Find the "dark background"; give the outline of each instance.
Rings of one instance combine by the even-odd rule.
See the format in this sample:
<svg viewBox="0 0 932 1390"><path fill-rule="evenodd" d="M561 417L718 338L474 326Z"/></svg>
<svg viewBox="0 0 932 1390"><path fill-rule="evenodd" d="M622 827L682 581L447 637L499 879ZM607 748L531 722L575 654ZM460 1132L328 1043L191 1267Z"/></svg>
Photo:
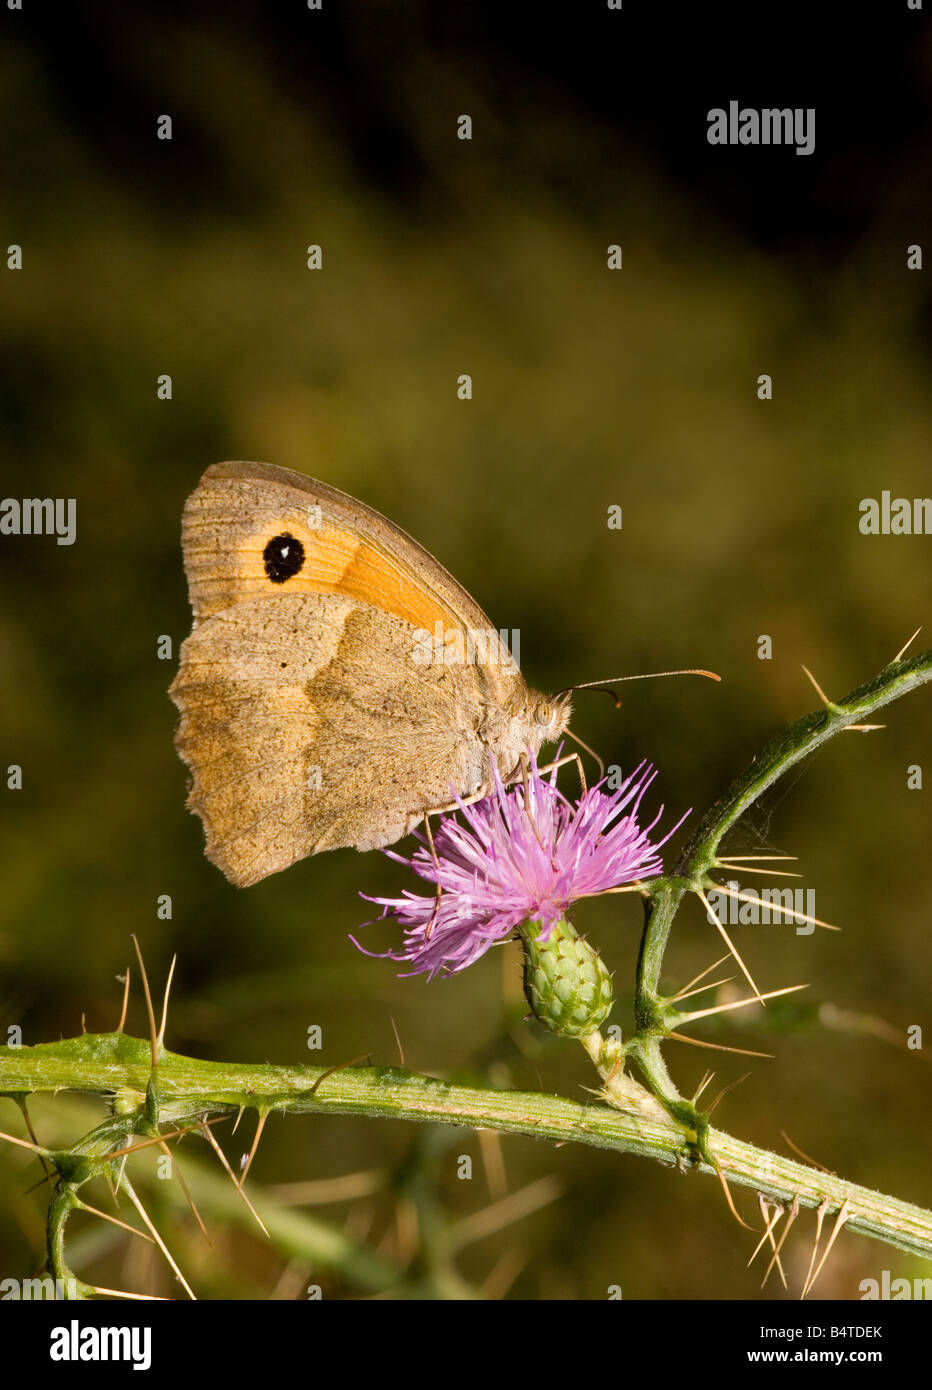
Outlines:
<svg viewBox="0 0 932 1390"><path fill-rule="evenodd" d="M182 503L209 462L253 457L304 470L368 501L414 534L473 592L498 627L520 627L525 675L541 689L622 673L701 663L724 674L722 687L678 680L627 688L620 715L601 697L579 696L574 727L612 763L653 759L668 814L705 807L775 729L814 705L801 662L836 696L875 673L929 615L929 537L861 536L860 499L930 494L929 272L906 272L906 245L929 242L931 41L928 20L897 3L828 14L822 29L805 6L746 7L326 5L90 5L63 12L28 4L1 14L2 243L23 245L24 270L0 274L4 495L77 497L78 542L2 537L2 765L23 765L24 790L3 792L0 1022L35 1042L114 1026L133 931L157 980L180 953L167 1043L175 1050L242 1061L397 1061L393 1018L413 1069L582 1097L594 1079L581 1054L524 1023L517 956L503 950L450 982L410 980L356 952L346 935L370 914L356 894L396 892L408 879L381 854L331 853L239 893L203 857L200 824L187 813L158 636L180 643L190 627L178 538ZM326 1248L325 1222L404 1269L427 1267L433 1295L598 1299L615 1283L631 1298L759 1297L748 1242L713 1184L597 1152L358 1120L272 1120L252 1173L258 1186L364 1176L305 1196L342 1200L296 1208L290 1236L269 1248L245 1229L218 1189L203 1202L215 1245L206 1247L163 1183L145 1192L169 1244L203 1297L299 1297L309 1281L336 1298L383 1292ZM785 1152L780 1132L850 1179L928 1203L928 1054L904 1050L905 1028L929 1023L928 791L906 791L906 766L929 762L930 702L922 692L886 711L883 733L842 736L756 808L731 848L798 854L820 914L845 932L798 938L789 927L743 927L739 943L762 989L809 981L808 1003L748 1012L698 1035L775 1054L761 1062L670 1046L673 1075L688 1095L709 1063L721 1084L752 1070L715 1116L721 1127ZM706 112L733 99L750 106L815 106L816 151L708 146ZM29 1274L41 1258L44 1191L23 1199L36 1165L1 1151L0 1274ZM174 1292L160 1265L89 1222L76 1228L75 1267L103 1284ZM581 907L576 919L616 971L617 1021L626 1027L640 912L621 898ZM928 1273L925 1264L843 1235L816 1294L855 1299L861 1278ZM669 982L680 985L720 954L712 928L692 906L676 921ZM63 1098L35 1107L47 1141L87 1128L97 1107ZM787 1243L792 1297L809 1261L811 1216ZM516 1203L480 1238L468 1218L527 1188L529 1215ZM324 246L324 271L305 270L309 242ZM624 271L606 271L606 246L623 245ZM323 1053L303 1047L308 1025L324 1027ZM473 141L455 139L459 113L473 115ZM606 529L608 505L624 506L624 531ZM173 115L173 141L154 138L159 114ZM473 375L474 400L456 400L459 373ZM173 400L156 399L156 378L171 373ZM773 375L774 400L756 399L762 372ZM456 1180L462 1153L474 1157L474 1180ZM156 920L155 901L172 895L173 920ZM773 637L773 660L757 660L759 634ZM129 1027L145 1028L138 994Z"/></svg>

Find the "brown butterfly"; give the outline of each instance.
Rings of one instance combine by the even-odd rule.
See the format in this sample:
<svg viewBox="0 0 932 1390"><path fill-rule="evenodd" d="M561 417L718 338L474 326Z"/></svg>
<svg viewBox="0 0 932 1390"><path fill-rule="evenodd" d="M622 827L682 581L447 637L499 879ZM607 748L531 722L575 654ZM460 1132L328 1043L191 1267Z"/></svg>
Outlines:
<svg viewBox="0 0 932 1390"><path fill-rule="evenodd" d="M567 697L549 698L529 689L503 641L474 600L432 556L401 529L361 502L299 473L262 463L228 462L209 467L185 506L181 539L195 623L169 694L181 713L175 745L192 772L188 805L204 822L207 855L236 885L247 886L313 853L350 845L362 851L388 845L411 831L429 812L450 805L452 789L465 798L489 788L492 758L506 780L518 772L522 756L561 736L571 712Z"/></svg>

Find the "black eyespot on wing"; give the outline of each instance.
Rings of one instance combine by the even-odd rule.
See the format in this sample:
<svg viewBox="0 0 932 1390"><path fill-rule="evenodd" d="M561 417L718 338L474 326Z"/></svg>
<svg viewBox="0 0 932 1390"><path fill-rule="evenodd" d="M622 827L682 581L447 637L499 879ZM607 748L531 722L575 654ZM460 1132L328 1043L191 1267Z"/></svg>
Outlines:
<svg viewBox="0 0 932 1390"><path fill-rule="evenodd" d="M302 543L289 533L283 533L270 539L264 548L263 557L265 570L270 582L282 584L301 571L305 561L305 552Z"/></svg>

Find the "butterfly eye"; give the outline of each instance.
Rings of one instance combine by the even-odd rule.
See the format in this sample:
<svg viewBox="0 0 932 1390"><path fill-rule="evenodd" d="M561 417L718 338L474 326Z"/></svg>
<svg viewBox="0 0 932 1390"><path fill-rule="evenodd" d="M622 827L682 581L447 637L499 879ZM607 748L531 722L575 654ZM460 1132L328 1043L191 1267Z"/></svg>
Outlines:
<svg viewBox="0 0 932 1390"><path fill-rule="evenodd" d="M555 713L555 709L552 703L545 701L540 701L537 705L535 711L535 719L537 723L545 727L550 725L554 721Z"/></svg>
<svg viewBox="0 0 932 1390"><path fill-rule="evenodd" d="M288 533L282 533L268 541L263 552L264 567L269 580L274 583L283 583L298 573L304 565L305 557L304 548L300 541Z"/></svg>

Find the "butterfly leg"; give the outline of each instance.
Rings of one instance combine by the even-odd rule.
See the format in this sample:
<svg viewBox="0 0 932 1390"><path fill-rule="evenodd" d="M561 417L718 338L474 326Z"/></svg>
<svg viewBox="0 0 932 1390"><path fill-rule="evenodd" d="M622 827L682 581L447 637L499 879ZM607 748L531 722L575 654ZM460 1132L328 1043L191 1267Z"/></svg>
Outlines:
<svg viewBox="0 0 932 1390"><path fill-rule="evenodd" d="M546 849L530 808L530 799L528 777L529 763L526 755L522 753L519 758L519 769L524 791L523 806L536 839L541 849Z"/></svg>
<svg viewBox="0 0 932 1390"><path fill-rule="evenodd" d="M424 817L424 825L431 856L435 870L439 874L439 859L436 851L433 834L430 823L430 815L435 812L427 812ZM425 940L429 940L436 921L443 892L439 879L436 885L435 904L425 931Z"/></svg>
<svg viewBox="0 0 932 1390"><path fill-rule="evenodd" d="M492 782L484 782L476 792L458 801L435 807L424 813L425 821L428 815L440 815L452 813L466 806L472 805L486 798L492 790ZM579 754L573 753L552 762L537 770L542 774L572 763L576 763L583 792L587 789L586 781L582 763ZM526 755L521 755L524 759L524 769L522 773L520 760L517 769L503 780L506 787L512 785L521 777L527 787L526 772L527 764Z"/></svg>
<svg viewBox="0 0 932 1390"><path fill-rule="evenodd" d="M582 793L585 795L587 791L587 783L582 761L578 753L572 753L538 769L541 775L570 763L575 763L578 771Z"/></svg>
<svg viewBox="0 0 932 1390"><path fill-rule="evenodd" d="M443 806L435 807L424 813L424 818L430 815L440 815L453 813L463 807L471 805L483 800L489 795L491 788L490 784L483 784L478 791L467 797L463 797L460 801L447 804Z"/></svg>

